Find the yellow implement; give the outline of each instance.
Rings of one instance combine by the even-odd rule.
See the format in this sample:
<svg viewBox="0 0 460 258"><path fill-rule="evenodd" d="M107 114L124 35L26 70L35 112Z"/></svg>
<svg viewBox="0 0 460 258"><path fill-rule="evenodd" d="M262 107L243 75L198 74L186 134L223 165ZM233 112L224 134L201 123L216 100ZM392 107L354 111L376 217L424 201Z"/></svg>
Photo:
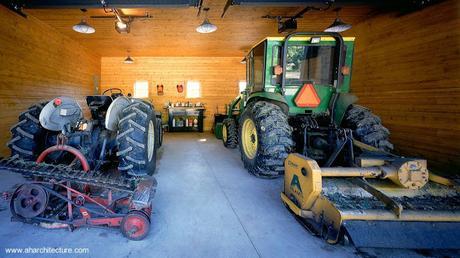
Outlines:
<svg viewBox="0 0 460 258"><path fill-rule="evenodd" d="M360 158L357 163L360 167L319 167L315 160L296 154L290 154L285 162L284 190L281 194L281 198L288 208L306 224L312 231L325 238L328 243L334 244L347 237L357 247L411 248L418 249L455 249L460 248L460 198L457 187L450 181L439 176L431 176L427 169L426 160L394 157L388 158Z"/></svg>

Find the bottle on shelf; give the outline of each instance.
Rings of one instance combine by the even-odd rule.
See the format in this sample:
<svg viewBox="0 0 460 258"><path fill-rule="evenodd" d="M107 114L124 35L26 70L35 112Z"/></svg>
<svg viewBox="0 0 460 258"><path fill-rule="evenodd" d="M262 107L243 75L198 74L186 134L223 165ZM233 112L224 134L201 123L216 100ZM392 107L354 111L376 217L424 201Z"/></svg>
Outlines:
<svg viewBox="0 0 460 258"><path fill-rule="evenodd" d="M196 117L193 122L194 126L194 127L198 127L198 120Z"/></svg>

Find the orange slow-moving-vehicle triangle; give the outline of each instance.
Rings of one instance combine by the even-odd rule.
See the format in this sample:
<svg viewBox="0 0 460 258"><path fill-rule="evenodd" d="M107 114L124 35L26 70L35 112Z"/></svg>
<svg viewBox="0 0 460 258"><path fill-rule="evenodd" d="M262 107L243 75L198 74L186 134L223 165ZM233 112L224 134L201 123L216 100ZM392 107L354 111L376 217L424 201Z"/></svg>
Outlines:
<svg viewBox="0 0 460 258"><path fill-rule="evenodd" d="M319 105L321 101L317 94L317 93L313 85L314 84L309 83L308 84L304 84L304 85L298 93L296 97L294 103L299 107L306 107L315 108Z"/></svg>

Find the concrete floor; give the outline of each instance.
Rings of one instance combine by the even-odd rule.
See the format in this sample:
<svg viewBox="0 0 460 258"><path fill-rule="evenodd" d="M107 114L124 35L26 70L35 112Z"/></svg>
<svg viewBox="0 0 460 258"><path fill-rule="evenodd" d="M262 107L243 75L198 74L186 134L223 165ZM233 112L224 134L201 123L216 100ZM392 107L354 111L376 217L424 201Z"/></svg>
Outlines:
<svg viewBox="0 0 460 258"><path fill-rule="evenodd" d="M5 248L44 247L89 248L89 254L72 255L71 257L350 257L361 256L418 257L418 253L408 250L384 250L370 249L360 253L351 246L329 245L318 238L313 236L300 225L281 203L279 195L282 188L282 179L270 180L259 179L249 175L243 167L238 149L232 150L226 149L213 135L205 133L175 133L166 135L163 147L159 153L158 171L155 175L158 181L157 194L155 198L153 220L150 234L143 242L127 241L117 229L83 228L70 233L66 230L51 230L11 221L8 204L5 200L0 201L0 257L16 257L12 255L5 255ZM0 175L0 191L10 191L23 180L20 176L3 171Z"/></svg>

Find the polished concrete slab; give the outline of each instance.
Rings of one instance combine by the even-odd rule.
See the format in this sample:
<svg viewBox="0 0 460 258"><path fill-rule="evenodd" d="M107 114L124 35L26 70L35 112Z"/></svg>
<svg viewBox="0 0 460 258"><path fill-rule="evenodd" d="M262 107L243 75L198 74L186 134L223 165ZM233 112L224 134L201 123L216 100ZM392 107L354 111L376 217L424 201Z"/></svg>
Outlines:
<svg viewBox="0 0 460 258"><path fill-rule="evenodd" d="M282 179L269 180L259 179L249 175L243 167L238 149L231 150L224 148L221 142L208 133L166 133L164 144L159 154L158 168L155 176L159 182L155 199L151 231L146 240L137 242L125 239L117 229L84 228L69 232L65 230L52 230L10 221L9 207L6 201L0 201L0 257L20 257L20 255L5 255L5 248L39 248L44 247L61 248L89 248L89 254L72 254L72 257L346 257L365 256L418 257L418 253L408 250L382 250L370 249L360 253L351 246L330 245L306 231L287 210L280 200L279 194L282 188ZM23 180L20 176L5 172L0 172L0 191L8 191ZM46 254L42 257L61 257L63 256Z"/></svg>

